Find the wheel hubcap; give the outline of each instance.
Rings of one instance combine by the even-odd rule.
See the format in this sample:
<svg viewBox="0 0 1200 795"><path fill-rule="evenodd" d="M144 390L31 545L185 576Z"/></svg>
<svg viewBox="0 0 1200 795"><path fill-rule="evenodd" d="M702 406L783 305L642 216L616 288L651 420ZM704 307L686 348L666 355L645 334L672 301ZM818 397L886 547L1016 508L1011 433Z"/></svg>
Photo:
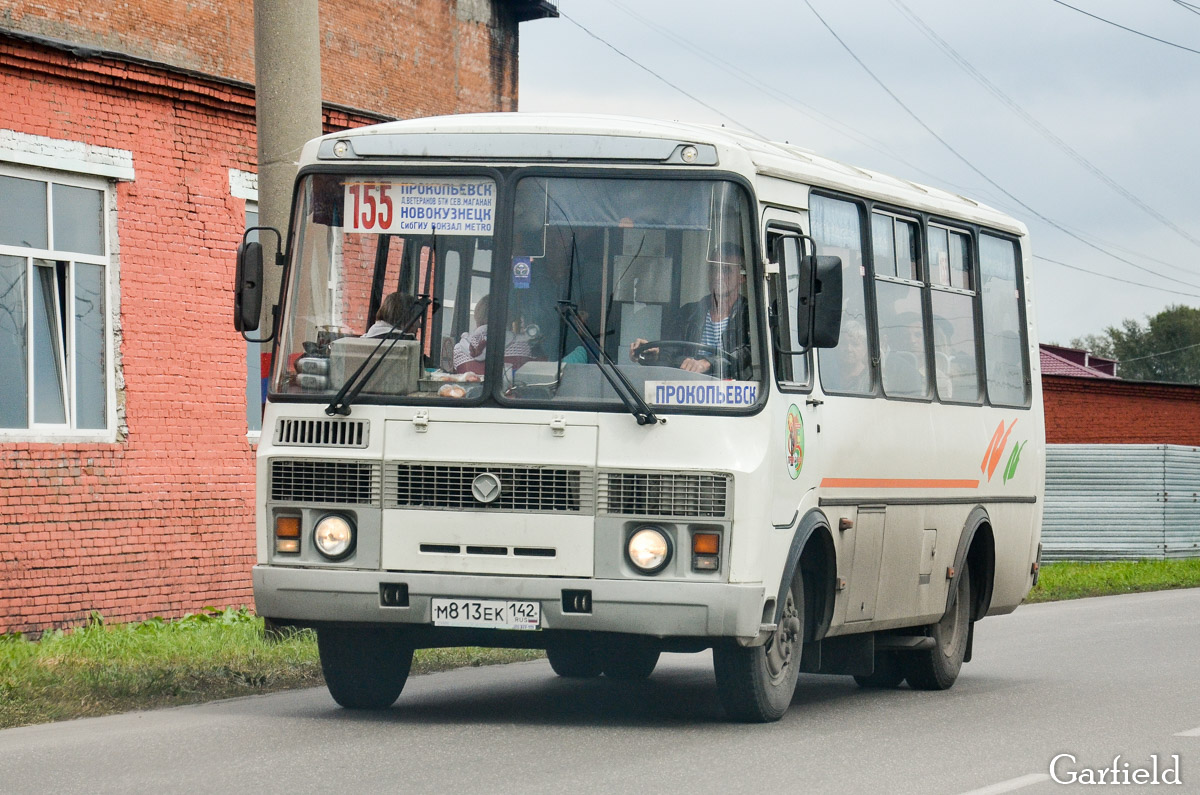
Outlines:
<svg viewBox="0 0 1200 795"><path fill-rule="evenodd" d="M783 676L795 653L801 628L801 624L791 592L789 591L785 602L783 614L775 631L766 644L765 659L768 672L774 680Z"/></svg>

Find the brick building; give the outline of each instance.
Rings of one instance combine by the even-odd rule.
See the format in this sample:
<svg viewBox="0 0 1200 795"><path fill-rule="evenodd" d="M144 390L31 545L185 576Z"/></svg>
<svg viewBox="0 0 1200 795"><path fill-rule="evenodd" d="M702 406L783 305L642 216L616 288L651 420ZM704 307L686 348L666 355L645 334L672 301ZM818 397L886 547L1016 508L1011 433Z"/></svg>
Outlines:
<svg viewBox="0 0 1200 795"><path fill-rule="evenodd" d="M180 614L210 605L251 604L249 570L254 558L252 446L256 429L258 372L230 321L233 253L247 220L256 214L253 3L236 0L132 0L121 4L15 0L0 13L0 633L75 624L95 609L114 621ZM326 132L386 119L516 108L518 23L557 13L545 0L323 0L320 4L324 122Z"/></svg>
<svg viewBox="0 0 1200 795"><path fill-rule="evenodd" d="M1194 385L1152 383L1120 380L1115 362L1072 349L1041 345L1042 383L1046 422L1046 439L1048 444L1160 444L1200 446L1200 386Z"/></svg>

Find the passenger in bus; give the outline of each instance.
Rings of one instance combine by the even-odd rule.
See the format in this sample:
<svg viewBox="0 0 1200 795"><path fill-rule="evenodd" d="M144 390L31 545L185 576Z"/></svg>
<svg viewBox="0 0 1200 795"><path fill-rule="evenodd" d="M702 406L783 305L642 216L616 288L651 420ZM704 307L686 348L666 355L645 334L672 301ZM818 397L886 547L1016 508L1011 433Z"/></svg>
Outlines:
<svg viewBox="0 0 1200 795"><path fill-rule="evenodd" d="M672 324L667 327L664 339L692 342L716 348L719 354L711 357L686 357L676 366L686 371L709 374L724 378L742 378L749 371L751 359L749 340L749 312L743 292L745 283L745 259L742 246L727 241L708 265L709 294L700 300L681 307ZM630 357L634 359L634 351L648 340L638 338L630 346Z"/></svg>
<svg viewBox="0 0 1200 795"><path fill-rule="evenodd" d="M892 322L881 328L883 383L885 393L896 396L923 397L928 395L925 355L925 337L921 317L915 312L900 312Z"/></svg>
<svg viewBox="0 0 1200 795"><path fill-rule="evenodd" d="M488 334L489 296L485 295L477 301L474 311L475 329L469 333L464 332L453 348L453 364L456 372L483 375ZM533 354L530 345L530 336L517 319L513 328L505 330L505 363L516 368L533 359Z"/></svg>
<svg viewBox="0 0 1200 795"><path fill-rule="evenodd" d="M826 391L862 394L872 392L872 378L869 362L868 338L864 322L860 319L847 319L843 325L838 348L820 351L821 383Z"/></svg>
<svg viewBox="0 0 1200 795"><path fill-rule="evenodd" d="M413 299L410 295L397 291L385 297L379 306L371 325L363 336L367 338L374 338L398 335L406 324L411 320L411 311L413 303ZM404 338L415 339L415 335L410 332L404 334Z"/></svg>

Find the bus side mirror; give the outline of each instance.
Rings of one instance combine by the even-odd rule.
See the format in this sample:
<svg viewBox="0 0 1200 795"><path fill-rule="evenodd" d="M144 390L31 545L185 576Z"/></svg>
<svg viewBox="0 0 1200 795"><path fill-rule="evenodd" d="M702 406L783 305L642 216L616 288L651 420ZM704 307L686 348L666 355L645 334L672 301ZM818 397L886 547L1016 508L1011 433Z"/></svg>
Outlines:
<svg viewBox="0 0 1200 795"><path fill-rule="evenodd" d="M801 299L798 307L796 328L800 330L804 347L815 348L834 348L839 342L842 307L842 270L840 257L831 256L804 256L801 263L801 273L809 276L811 287L808 300Z"/></svg>
<svg viewBox="0 0 1200 795"><path fill-rule="evenodd" d="M262 300L263 254L261 243L243 241L238 248L235 274L234 297L234 327L239 332L258 330Z"/></svg>

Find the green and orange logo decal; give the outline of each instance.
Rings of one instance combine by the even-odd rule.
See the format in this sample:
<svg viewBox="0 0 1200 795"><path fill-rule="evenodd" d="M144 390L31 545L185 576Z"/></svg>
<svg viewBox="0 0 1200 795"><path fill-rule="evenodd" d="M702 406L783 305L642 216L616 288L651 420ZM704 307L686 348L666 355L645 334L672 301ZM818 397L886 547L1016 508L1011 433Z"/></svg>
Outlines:
<svg viewBox="0 0 1200 795"><path fill-rule="evenodd" d="M792 404L789 408L786 417L787 438L786 447L786 457L789 474L793 480L797 478L803 466L804 450L804 430L802 417L796 405Z"/></svg>
<svg viewBox="0 0 1200 795"><path fill-rule="evenodd" d="M1007 447L1009 437L1017 421L1016 419L1006 426L1002 420L998 426L985 452L981 465L981 472L985 473L988 481L990 482ZM1015 476L1023 448L1027 444L1027 440L1014 444L1002 474L1002 482L1006 483Z"/></svg>

